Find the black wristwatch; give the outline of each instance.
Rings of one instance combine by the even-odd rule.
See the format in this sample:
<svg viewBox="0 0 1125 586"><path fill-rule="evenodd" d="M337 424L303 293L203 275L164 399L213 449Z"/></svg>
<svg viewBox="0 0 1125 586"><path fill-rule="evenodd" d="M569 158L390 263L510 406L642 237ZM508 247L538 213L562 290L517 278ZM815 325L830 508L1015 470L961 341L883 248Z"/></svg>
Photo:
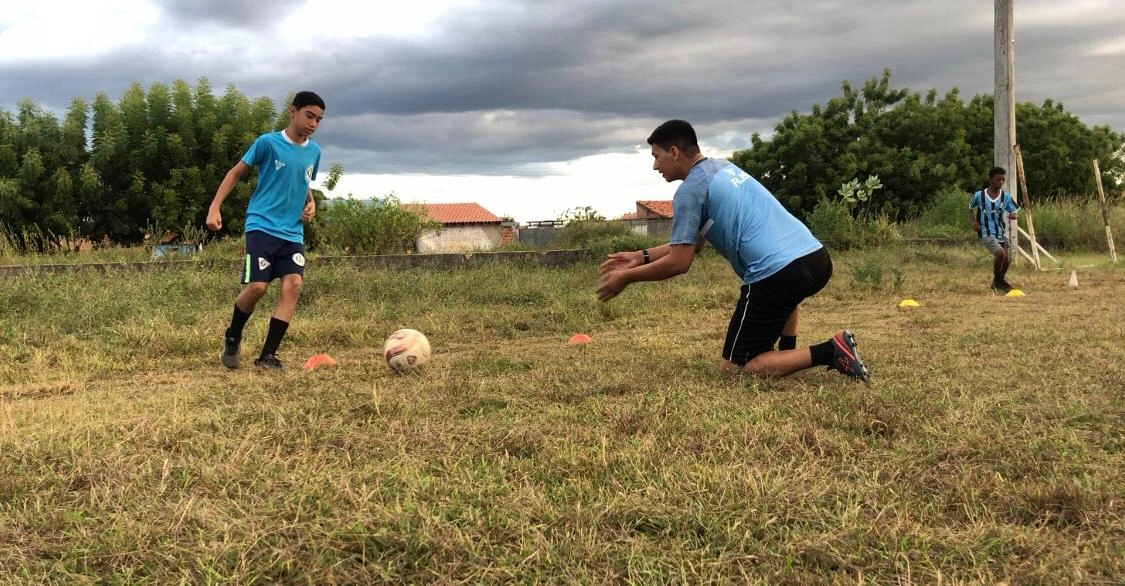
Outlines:
<svg viewBox="0 0 1125 586"><path fill-rule="evenodd" d="M642 249L643 263L641 264L648 264L651 260L650 255L648 249Z"/></svg>

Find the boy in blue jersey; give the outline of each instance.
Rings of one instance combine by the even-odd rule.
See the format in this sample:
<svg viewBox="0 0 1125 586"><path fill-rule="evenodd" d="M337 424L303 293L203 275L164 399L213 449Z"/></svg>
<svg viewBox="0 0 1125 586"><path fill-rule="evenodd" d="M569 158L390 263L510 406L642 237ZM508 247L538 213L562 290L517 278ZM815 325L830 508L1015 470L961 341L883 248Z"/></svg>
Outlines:
<svg viewBox="0 0 1125 586"><path fill-rule="evenodd" d="M303 91L296 93L289 108L290 122L284 130L260 135L243 156L228 172L218 188L207 214L206 224L213 232L222 228L221 205L237 183L254 167L258 167L258 182L248 204L245 226L246 253L241 282L245 286L236 299L231 322L223 337L221 363L228 368L238 368L240 364L240 345L244 326L273 279L281 279L281 290L261 353L253 364L264 369L282 369L277 351L293 316L302 284L305 261L304 252L303 222L309 222L316 212L311 187L318 172L321 150L311 139L323 117L325 104L314 92Z"/></svg>
<svg viewBox="0 0 1125 586"><path fill-rule="evenodd" d="M1006 170L1001 167L993 167L989 174L989 186L985 189L974 193L969 204L969 220L983 244L994 256L994 277L991 288L1005 294L1014 288L1007 282L1005 277L1010 265L1010 254L1009 243L1006 233L1007 215L1013 219L1019 208L1009 193L1002 190L1006 177Z"/></svg>
<svg viewBox="0 0 1125 586"><path fill-rule="evenodd" d="M854 379L868 381L869 373L857 352L853 334L842 329L825 342L800 349L773 350L782 333L796 334L796 309L804 299L819 292L830 279L833 265L825 248L798 219L791 215L764 186L727 160L706 159L700 151L694 129L684 120L670 120L658 126L648 139L654 159L653 167L668 181L683 180L673 198L673 226L669 243L649 250L611 254L601 267L601 281L597 293L602 302L613 298L632 282L664 280L687 272L696 253L709 241L728 262L742 281L741 294L729 325L719 368L728 373L742 371L761 376L783 376L815 366L831 367Z"/></svg>

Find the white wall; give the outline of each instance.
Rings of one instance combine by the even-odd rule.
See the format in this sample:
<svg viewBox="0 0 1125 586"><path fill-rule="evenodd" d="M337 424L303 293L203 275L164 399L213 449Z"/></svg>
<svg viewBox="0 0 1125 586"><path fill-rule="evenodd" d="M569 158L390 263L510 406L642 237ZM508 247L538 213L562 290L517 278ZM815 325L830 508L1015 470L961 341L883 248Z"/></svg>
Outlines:
<svg viewBox="0 0 1125 586"><path fill-rule="evenodd" d="M499 224L478 224L480 225L445 226L439 235L432 232L425 232L418 238L417 247L419 253L468 252L479 250L487 250L495 248L500 245L500 232L501 228Z"/></svg>

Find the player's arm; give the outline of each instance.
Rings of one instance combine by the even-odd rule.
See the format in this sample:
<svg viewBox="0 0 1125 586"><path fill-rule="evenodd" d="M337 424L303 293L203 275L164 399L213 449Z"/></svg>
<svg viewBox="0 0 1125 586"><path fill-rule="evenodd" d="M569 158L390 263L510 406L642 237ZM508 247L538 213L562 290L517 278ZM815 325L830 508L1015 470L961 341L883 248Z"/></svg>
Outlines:
<svg viewBox="0 0 1125 586"><path fill-rule="evenodd" d="M315 200L311 188L307 190L306 203L301 215L301 221L308 222L315 216L316 208Z"/></svg>
<svg viewBox="0 0 1125 586"><path fill-rule="evenodd" d="M625 270L625 275L629 283L643 281L655 281L664 280L688 272L698 245L684 244L671 245L667 243L652 250L659 250L660 256L655 258L650 250L651 259L649 263Z"/></svg>
<svg viewBox="0 0 1125 586"><path fill-rule="evenodd" d="M245 177L250 170L250 166L240 159L227 173L218 188L208 211L206 223L211 230L216 231L222 228L221 209L221 205L229 195L238 181Z"/></svg>
<svg viewBox="0 0 1125 586"><path fill-rule="evenodd" d="M673 247L669 243L652 248L635 251L612 253L601 266L602 273L621 268L629 268L655 262L668 256ZM694 247L694 253L698 254L706 245L706 240L701 237Z"/></svg>

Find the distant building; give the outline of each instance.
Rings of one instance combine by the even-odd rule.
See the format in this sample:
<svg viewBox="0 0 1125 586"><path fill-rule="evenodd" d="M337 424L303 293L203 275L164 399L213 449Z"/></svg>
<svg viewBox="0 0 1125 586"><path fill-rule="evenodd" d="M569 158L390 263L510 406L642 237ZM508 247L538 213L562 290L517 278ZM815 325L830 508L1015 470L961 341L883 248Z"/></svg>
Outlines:
<svg viewBox="0 0 1125 586"><path fill-rule="evenodd" d="M442 225L441 233L425 232L417 240L416 248L419 253L464 252L493 249L503 244L516 241L517 235L515 222L502 222L501 218L476 203L441 203L437 204L406 204L409 208L420 209L425 217Z"/></svg>
<svg viewBox="0 0 1125 586"><path fill-rule="evenodd" d="M632 219L640 219L644 220L655 219L664 219L671 220L673 216L672 200L641 200L636 202L636 211Z"/></svg>
<svg viewBox="0 0 1125 586"><path fill-rule="evenodd" d="M630 225L633 233L649 236L668 236L671 231L671 223L673 215L672 200L639 200L635 202L636 211L624 214L619 220Z"/></svg>

